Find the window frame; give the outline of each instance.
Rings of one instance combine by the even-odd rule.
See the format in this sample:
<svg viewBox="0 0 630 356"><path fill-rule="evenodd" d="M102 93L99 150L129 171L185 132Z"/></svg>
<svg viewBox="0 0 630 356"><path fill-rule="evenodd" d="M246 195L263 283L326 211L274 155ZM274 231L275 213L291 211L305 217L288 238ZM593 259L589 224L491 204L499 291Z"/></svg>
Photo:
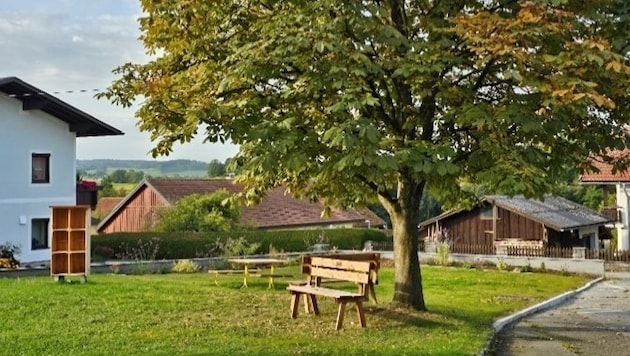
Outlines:
<svg viewBox="0 0 630 356"><path fill-rule="evenodd" d="M50 218L31 218L31 251L34 251L48 249L50 248L49 244L49 240ZM41 229L42 225L44 229L43 244L41 245L35 245L34 242L36 240L34 235L36 231L41 233ZM36 222L42 224L36 230ZM41 234L39 237L42 238Z"/></svg>
<svg viewBox="0 0 630 356"><path fill-rule="evenodd" d="M495 218L494 215L494 206L492 205L488 205L481 208L480 215L481 220L491 220ZM488 213L489 211L489 215Z"/></svg>
<svg viewBox="0 0 630 356"><path fill-rule="evenodd" d="M50 161L51 153L31 153L31 184L46 184L50 183ZM35 161L38 159L44 159L45 164L43 168L44 168L44 177L40 179L37 179L34 173L36 165Z"/></svg>

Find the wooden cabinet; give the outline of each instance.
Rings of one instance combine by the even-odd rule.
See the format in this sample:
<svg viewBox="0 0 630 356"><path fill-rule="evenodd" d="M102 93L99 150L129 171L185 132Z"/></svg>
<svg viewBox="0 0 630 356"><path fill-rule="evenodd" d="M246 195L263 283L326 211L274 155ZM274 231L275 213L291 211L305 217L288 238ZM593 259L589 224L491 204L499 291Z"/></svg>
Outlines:
<svg viewBox="0 0 630 356"><path fill-rule="evenodd" d="M50 266L51 274L56 280L63 280L67 276L81 276L81 282L85 282L89 274L90 262L90 206L55 206L51 207L51 262Z"/></svg>

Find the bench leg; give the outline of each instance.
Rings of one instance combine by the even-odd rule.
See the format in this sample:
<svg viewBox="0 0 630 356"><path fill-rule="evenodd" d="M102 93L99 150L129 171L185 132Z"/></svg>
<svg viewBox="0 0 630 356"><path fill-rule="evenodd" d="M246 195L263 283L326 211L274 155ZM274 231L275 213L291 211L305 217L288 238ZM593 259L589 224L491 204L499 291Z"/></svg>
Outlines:
<svg viewBox="0 0 630 356"><path fill-rule="evenodd" d="M358 302L356 303L357 307L357 311L361 327L364 328L366 327L366 323L364 313L362 302Z"/></svg>
<svg viewBox="0 0 630 356"><path fill-rule="evenodd" d="M310 313L311 308L310 307L310 300L309 295L305 294L303 294L304 298L304 306L305 312L306 314Z"/></svg>
<svg viewBox="0 0 630 356"><path fill-rule="evenodd" d="M300 295L300 293L292 292L291 297L291 318L294 319L296 318L298 314L298 310Z"/></svg>
<svg viewBox="0 0 630 356"><path fill-rule="evenodd" d="M346 303L344 302L340 302L339 305L337 318L336 323L336 330L340 330L342 328L344 319L345 311L345 307Z"/></svg>
<svg viewBox="0 0 630 356"><path fill-rule="evenodd" d="M319 311L317 302L316 295L311 294L310 296L309 294L310 303L312 307L314 315L319 315Z"/></svg>
<svg viewBox="0 0 630 356"><path fill-rule="evenodd" d="M377 298L375 292L374 285L373 283L369 283L368 286L369 295L373 300L376 305L377 303Z"/></svg>

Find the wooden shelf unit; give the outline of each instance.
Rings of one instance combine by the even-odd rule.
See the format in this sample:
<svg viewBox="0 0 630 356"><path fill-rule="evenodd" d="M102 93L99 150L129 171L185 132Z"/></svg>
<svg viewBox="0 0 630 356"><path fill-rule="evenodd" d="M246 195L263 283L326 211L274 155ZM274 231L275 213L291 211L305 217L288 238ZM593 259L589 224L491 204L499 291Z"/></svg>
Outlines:
<svg viewBox="0 0 630 356"><path fill-rule="evenodd" d="M90 262L90 226L91 214L89 206L80 205L78 206L51 206L51 224L50 228L51 240L51 263L50 267L51 275L57 280L63 280L67 276L81 276L82 282L86 281L89 274Z"/></svg>

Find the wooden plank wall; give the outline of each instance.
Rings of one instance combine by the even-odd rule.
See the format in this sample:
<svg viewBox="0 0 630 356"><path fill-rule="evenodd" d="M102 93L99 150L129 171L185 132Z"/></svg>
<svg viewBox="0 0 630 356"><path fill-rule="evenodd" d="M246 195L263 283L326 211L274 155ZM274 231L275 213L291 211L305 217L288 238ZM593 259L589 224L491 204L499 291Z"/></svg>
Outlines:
<svg viewBox="0 0 630 356"><path fill-rule="evenodd" d="M469 212L465 212L445 218L441 223L442 227L448 231L449 237L452 242L458 244L481 245L494 245L494 241L498 241L506 239L539 240L543 240L544 228L542 224L523 216L501 208L497 207L496 237L494 231L494 223L493 219L482 217L481 208L476 208ZM421 232L421 237L426 236L429 230L426 226Z"/></svg>
<svg viewBox="0 0 630 356"><path fill-rule="evenodd" d="M502 240L510 238L512 239L533 240L537 240L539 241L543 239L543 225L526 217L498 207L497 233L496 240Z"/></svg>
<svg viewBox="0 0 630 356"><path fill-rule="evenodd" d="M489 245L493 245L492 224L492 219L481 219L480 209L474 209L473 211L461 213L461 214L454 215L444 220L442 223L443 228L447 229L449 237L453 243L460 244Z"/></svg>
<svg viewBox="0 0 630 356"><path fill-rule="evenodd" d="M158 210L166 205L164 201L152 190L145 186L130 200L116 216L112 218L105 228L101 231L102 233L125 232L137 232L144 231L153 226L156 220Z"/></svg>

